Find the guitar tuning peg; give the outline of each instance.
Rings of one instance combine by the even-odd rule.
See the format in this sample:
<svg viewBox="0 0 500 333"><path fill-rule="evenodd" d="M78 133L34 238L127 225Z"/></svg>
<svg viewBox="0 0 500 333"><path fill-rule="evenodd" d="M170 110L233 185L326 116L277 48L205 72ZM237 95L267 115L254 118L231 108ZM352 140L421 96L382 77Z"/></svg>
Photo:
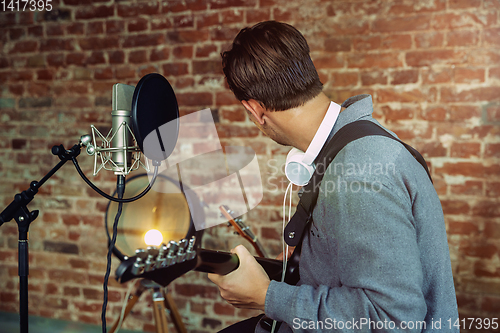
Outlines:
<svg viewBox="0 0 500 333"><path fill-rule="evenodd" d="M184 262L186 258L186 253L185 251L187 247L188 243L186 239L182 239L179 243L179 245L177 255L177 263Z"/></svg>
<svg viewBox="0 0 500 333"><path fill-rule="evenodd" d="M189 243L186 252L186 260L192 260L196 256L196 252L194 249L196 239L194 235L189 241Z"/></svg>
<svg viewBox="0 0 500 333"><path fill-rule="evenodd" d="M164 265L167 266L168 266L172 265L176 263L176 254L178 246L178 244L174 241L170 241L167 246L167 253L166 260Z"/></svg>
<svg viewBox="0 0 500 333"><path fill-rule="evenodd" d="M144 270L144 263L143 263L141 258L140 257L136 257L136 259L133 265L131 270L131 274L136 276L142 274Z"/></svg>

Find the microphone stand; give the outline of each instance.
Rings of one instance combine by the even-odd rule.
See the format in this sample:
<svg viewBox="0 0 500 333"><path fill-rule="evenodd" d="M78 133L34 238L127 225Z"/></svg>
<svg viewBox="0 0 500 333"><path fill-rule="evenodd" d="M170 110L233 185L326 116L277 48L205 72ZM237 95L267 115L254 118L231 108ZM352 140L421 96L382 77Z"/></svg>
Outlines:
<svg viewBox="0 0 500 333"><path fill-rule="evenodd" d="M4 223L9 221L15 219L18 225L19 236L18 247L18 272L20 284L19 297L20 295L20 333L28 333L28 280L29 268L28 245L28 233L30 224L38 217L39 211L35 210L30 212L27 207L37 193L39 188L65 164L68 160L73 160L80 154L81 148L81 144L77 144L67 151L62 145L52 147L52 154L58 156L61 161L39 181L32 181L28 189L15 195L13 200L0 214L0 226Z"/></svg>

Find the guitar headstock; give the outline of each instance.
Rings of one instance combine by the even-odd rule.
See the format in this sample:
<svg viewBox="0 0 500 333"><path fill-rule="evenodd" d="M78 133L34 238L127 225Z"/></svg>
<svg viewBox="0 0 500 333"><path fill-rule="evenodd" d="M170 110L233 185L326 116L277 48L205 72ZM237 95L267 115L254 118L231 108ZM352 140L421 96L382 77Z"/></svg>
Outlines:
<svg viewBox="0 0 500 333"><path fill-rule="evenodd" d="M194 236L189 239L183 239L178 242L170 241L167 245L163 244L158 247L149 247L146 249L137 249L135 255L124 260L116 270L116 280L121 283L126 282L135 278L142 278L151 280L163 286L167 286L171 282L178 277L195 268L197 263L196 257L197 253L195 247L196 239Z"/></svg>

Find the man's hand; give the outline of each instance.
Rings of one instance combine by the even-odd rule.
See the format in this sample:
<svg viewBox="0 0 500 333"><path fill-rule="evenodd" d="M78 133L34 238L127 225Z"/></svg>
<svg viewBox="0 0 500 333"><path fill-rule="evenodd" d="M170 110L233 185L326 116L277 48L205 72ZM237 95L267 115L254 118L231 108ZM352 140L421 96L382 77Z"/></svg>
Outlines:
<svg viewBox="0 0 500 333"><path fill-rule="evenodd" d="M244 246L239 245L230 252L237 254L239 258L239 267L234 271L226 275L208 274L208 278L213 282L218 285L221 297L234 306L238 308L258 309L264 311L265 307L265 299L270 280L263 268L248 251Z"/></svg>

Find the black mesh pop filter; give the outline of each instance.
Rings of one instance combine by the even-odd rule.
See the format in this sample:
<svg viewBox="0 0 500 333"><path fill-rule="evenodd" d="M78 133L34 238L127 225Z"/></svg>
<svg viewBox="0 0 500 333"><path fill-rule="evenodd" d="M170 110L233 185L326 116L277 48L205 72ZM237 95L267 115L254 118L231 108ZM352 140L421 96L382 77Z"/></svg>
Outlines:
<svg viewBox="0 0 500 333"><path fill-rule="evenodd" d="M151 73L141 78L134 91L132 102L132 125L137 144L145 156L151 160L160 161L164 160L171 154L175 147L177 140L179 129L179 113L177 101L173 90L166 78L159 74L155 73Z"/></svg>

